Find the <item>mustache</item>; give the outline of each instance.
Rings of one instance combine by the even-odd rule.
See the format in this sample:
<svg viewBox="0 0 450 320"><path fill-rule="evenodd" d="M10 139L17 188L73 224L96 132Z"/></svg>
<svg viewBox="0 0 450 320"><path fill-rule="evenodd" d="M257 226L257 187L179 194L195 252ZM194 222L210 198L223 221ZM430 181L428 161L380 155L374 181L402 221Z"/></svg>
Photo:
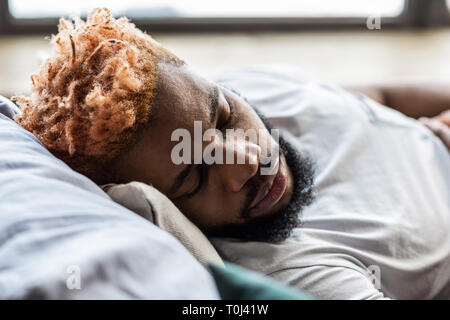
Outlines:
<svg viewBox="0 0 450 320"><path fill-rule="evenodd" d="M247 188L248 190L242 207L240 211L240 215L242 219L249 220L250 218L250 206L253 202L258 194L258 192L262 187L265 182L267 176L261 176L261 168L270 168L271 164L270 163L266 164L259 163L257 174L248 181L247 182ZM280 151L279 157L281 157L281 153Z"/></svg>
<svg viewBox="0 0 450 320"><path fill-rule="evenodd" d="M262 183L262 179L260 174L257 175L259 176L253 178L247 182L248 186L248 191L244 202L243 207L240 212L241 219L242 218L246 220L250 219L250 205L252 204L258 193L259 188L260 188Z"/></svg>

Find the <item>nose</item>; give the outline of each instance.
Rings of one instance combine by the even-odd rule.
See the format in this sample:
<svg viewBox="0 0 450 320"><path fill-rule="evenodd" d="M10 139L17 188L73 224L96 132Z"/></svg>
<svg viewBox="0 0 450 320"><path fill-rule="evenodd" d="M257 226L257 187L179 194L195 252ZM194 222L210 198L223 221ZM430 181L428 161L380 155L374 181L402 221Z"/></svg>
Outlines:
<svg viewBox="0 0 450 320"><path fill-rule="evenodd" d="M250 142L243 139L233 142L224 144L225 157L224 158L224 164L217 167L221 179L225 187L232 192L238 192L242 189L249 179L255 176L258 172L261 149L259 145Z"/></svg>

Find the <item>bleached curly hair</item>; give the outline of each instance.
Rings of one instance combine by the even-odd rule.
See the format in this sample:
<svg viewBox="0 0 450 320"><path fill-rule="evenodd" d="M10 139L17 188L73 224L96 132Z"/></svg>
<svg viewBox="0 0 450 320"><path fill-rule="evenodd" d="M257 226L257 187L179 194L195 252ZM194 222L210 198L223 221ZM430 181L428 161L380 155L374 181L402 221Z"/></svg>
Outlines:
<svg viewBox="0 0 450 320"><path fill-rule="evenodd" d="M182 61L149 36L138 29L124 17L116 20L111 15L108 9L95 9L89 15L86 22L74 17L72 22L64 19L60 19L58 35L52 36L52 54L44 63L36 74L31 75L32 89L30 97L13 97L24 113L14 118L20 125L35 135L45 146L51 152L75 170L86 175L98 183L109 182L107 176L108 166L119 154L136 141L137 137L148 121L157 92L158 78L157 64L162 61L182 65Z"/></svg>

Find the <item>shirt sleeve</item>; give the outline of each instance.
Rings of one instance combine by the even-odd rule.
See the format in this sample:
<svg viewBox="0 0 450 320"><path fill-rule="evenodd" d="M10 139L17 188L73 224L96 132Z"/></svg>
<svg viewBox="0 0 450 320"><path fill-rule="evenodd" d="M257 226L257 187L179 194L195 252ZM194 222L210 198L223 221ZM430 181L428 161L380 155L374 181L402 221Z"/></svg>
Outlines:
<svg viewBox="0 0 450 320"><path fill-rule="evenodd" d="M368 276L356 270L346 267L321 265L285 269L270 274L270 276L278 280L298 288L311 294L319 299L330 300L376 300L389 299L381 291L376 288L376 282Z"/></svg>

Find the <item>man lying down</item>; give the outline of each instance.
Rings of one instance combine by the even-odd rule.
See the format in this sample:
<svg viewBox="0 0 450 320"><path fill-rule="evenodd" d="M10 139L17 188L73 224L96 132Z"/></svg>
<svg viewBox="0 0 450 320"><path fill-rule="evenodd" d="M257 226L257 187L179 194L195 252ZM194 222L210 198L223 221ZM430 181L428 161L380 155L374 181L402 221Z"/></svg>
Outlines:
<svg viewBox="0 0 450 320"><path fill-rule="evenodd" d="M53 38L54 52L32 79L32 96L14 98L24 111L15 120L30 131L54 154L76 170L100 184L138 181L152 185L166 195L194 223L209 236L225 259L264 273L325 299L450 298L450 157L445 142L448 126L448 114L442 113L450 104L450 90L443 86L379 86L351 89L354 93L329 85L274 73L250 71L235 81L225 77L220 84L209 81L190 70L184 62L123 18L115 20L106 9L95 9L86 22L61 20L58 34ZM258 133L256 139L246 136L227 136L234 129ZM179 150L182 139L190 148ZM248 101L233 90L244 92ZM406 116L381 104L392 107L411 117ZM421 122L413 119L428 116Z"/></svg>

